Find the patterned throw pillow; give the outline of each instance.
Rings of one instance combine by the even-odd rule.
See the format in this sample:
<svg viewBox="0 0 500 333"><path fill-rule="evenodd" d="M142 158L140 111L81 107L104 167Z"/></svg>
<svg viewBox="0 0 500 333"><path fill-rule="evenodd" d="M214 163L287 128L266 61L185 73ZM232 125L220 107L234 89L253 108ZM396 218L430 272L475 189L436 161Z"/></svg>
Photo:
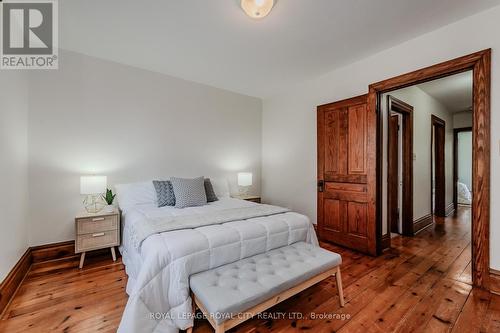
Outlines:
<svg viewBox="0 0 500 333"><path fill-rule="evenodd" d="M211 202L218 201L218 197L216 195L211 182L209 178L205 178L207 179L204 179L204 183L207 200L207 202Z"/></svg>
<svg viewBox="0 0 500 333"><path fill-rule="evenodd" d="M172 177L170 180L173 187L175 198L175 208L181 208L199 206L205 205L207 202L207 198L205 190L204 181L204 177L200 177L192 179L189 179Z"/></svg>
<svg viewBox="0 0 500 333"><path fill-rule="evenodd" d="M153 181L154 186L156 190L158 205L158 207L171 206L175 206L176 201L172 185L170 181Z"/></svg>

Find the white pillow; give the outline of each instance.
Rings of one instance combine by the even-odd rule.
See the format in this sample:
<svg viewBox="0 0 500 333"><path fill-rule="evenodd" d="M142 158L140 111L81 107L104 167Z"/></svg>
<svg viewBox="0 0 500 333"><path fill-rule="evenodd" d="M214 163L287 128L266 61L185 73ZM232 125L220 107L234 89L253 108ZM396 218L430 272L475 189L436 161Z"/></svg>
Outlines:
<svg viewBox="0 0 500 333"><path fill-rule="evenodd" d="M215 193L218 198L228 198L230 197L230 193L229 186L227 179L219 178L211 178L210 176L210 180L212 184Z"/></svg>
<svg viewBox="0 0 500 333"><path fill-rule="evenodd" d="M157 203L157 197L155 189L152 180L147 182L132 183L126 184L121 184L115 185L116 193L119 206L123 209L140 204L146 204L150 203L155 204Z"/></svg>

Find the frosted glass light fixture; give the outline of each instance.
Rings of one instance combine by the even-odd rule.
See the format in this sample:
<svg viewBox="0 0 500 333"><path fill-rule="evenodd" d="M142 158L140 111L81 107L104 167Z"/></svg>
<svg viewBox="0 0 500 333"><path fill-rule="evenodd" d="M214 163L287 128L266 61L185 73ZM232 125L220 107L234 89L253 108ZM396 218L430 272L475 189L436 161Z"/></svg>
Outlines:
<svg viewBox="0 0 500 333"><path fill-rule="evenodd" d="M241 6L247 15L252 18L259 19L264 17L268 15L272 9L274 5L274 0L241 0Z"/></svg>
<svg viewBox="0 0 500 333"><path fill-rule="evenodd" d="M80 176L80 193L83 195L87 195L83 203L87 212L92 213L96 213L103 209L105 204L102 198L102 194L106 191L107 183L107 176Z"/></svg>

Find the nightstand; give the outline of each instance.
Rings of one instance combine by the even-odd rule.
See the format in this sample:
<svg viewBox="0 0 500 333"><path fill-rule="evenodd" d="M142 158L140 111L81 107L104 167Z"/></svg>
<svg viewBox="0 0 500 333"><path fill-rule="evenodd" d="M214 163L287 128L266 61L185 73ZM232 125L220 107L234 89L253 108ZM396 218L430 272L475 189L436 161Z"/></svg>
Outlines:
<svg viewBox="0 0 500 333"><path fill-rule="evenodd" d="M260 196L248 195L232 195L232 198L240 199L242 200L249 201L257 203L261 203L261 198Z"/></svg>
<svg viewBox="0 0 500 333"><path fill-rule="evenodd" d="M103 211L95 214L87 213L78 214L75 218L76 239L75 242L75 253L81 253L79 268L83 267L86 252L110 247L113 261L116 261L115 246L120 246L120 214L117 209L111 213Z"/></svg>

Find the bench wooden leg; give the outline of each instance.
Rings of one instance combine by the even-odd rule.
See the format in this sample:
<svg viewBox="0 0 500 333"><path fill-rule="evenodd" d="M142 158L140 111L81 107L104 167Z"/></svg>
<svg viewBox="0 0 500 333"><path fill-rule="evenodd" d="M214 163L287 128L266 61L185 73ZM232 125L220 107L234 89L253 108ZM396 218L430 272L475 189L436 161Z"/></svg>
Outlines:
<svg viewBox="0 0 500 333"><path fill-rule="evenodd" d="M192 308L193 322L193 326L188 328L186 331L186 333L193 333L194 325L194 319L196 312L196 307L195 298L193 293L189 293L191 294Z"/></svg>
<svg viewBox="0 0 500 333"><path fill-rule="evenodd" d="M340 302L341 307L343 307L345 306L345 302L343 292L342 281L340 267L337 267L336 275L336 279L338 291Z"/></svg>

